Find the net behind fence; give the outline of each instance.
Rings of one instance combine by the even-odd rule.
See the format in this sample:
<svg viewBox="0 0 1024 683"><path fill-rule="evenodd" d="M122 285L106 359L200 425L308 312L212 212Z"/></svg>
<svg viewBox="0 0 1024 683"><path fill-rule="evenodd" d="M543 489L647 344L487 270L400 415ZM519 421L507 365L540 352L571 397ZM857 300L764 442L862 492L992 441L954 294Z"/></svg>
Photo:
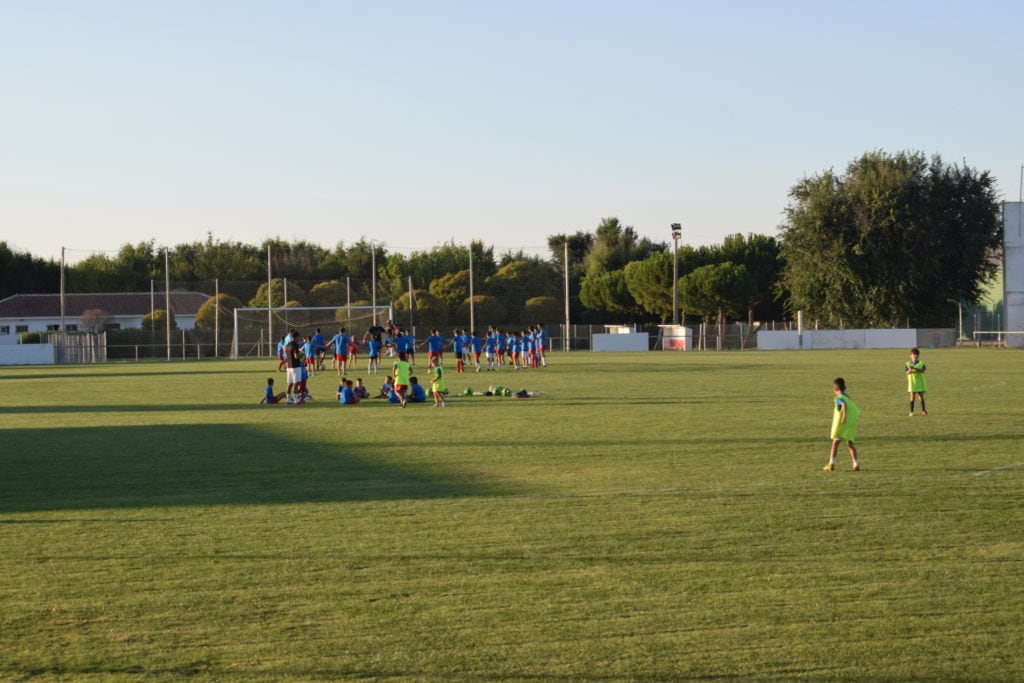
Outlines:
<svg viewBox="0 0 1024 683"><path fill-rule="evenodd" d="M293 329L297 331L300 337L311 336L317 333L329 338L343 327L356 339L362 339L363 334L375 325L381 325L393 318L391 306L326 306L319 307L238 308L234 310L231 340L231 355L235 358L251 356L264 356L276 354L277 344Z"/></svg>

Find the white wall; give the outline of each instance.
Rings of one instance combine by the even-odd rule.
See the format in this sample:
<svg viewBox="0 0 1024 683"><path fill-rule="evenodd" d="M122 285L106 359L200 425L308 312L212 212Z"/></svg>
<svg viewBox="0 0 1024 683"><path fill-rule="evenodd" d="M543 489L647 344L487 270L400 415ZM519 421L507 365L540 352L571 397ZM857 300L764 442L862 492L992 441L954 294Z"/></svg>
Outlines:
<svg viewBox="0 0 1024 683"><path fill-rule="evenodd" d="M592 351L649 351L649 333L612 334L596 333L592 335Z"/></svg>
<svg viewBox="0 0 1024 683"><path fill-rule="evenodd" d="M1004 295L1005 317L1003 329L1007 331L1024 331L1024 202L1005 202L1003 206L1004 228ZM1024 335L1006 335L1006 346L1024 347Z"/></svg>
<svg viewBox="0 0 1024 683"><path fill-rule="evenodd" d="M795 331L766 331L762 330L757 332L757 344L759 350L792 350L800 348L799 341L799 333Z"/></svg>
<svg viewBox="0 0 1024 683"><path fill-rule="evenodd" d="M51 365L55 363L55 350L52 344L22 344L17 345L6 345L0 346L0 365Z"/></svg>
<svg viewBox="0 0 1024 683"><path fill-rule="evenodd" d="M804 330L803 335L803 344L800 346L798 333L794 331L758 331L757 336L759 350L828 349L883 348L903 348L908 349L919 345L919 331L915 329L854 329L852 330ZM938 338L933 335L925 338Z"/></svg>

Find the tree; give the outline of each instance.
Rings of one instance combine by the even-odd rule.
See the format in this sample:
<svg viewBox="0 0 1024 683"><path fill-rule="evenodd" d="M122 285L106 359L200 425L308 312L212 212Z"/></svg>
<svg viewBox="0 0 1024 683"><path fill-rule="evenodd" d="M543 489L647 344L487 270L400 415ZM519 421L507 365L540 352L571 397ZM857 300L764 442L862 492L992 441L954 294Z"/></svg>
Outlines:
<svg viewBox="0 0 1024 683"><path fill-rule="evenodd" d="M271 271L275 276L291 280L310 279L325 279L339 276L336 267L332 265L332 254L321 246L304 241L290 242L279 238L265 240L261 246L262 254L266 254L268 246L270 247Z"/></svg>
<svg viewBox="0 0 1024 683"><path fill-rule="evenodd" d="M167 309L158 309L149 314L145 315L142 320L142 329L150 331L162 331L167 329L168 317L170 321L170 329L177 329L176 321L173 312L168 315Z"/></svg>
<svg viewBox="0 0 1024 683"><path fill-rule="evenodd" d="M630 261L643 260L656 251L663 251L667 248L664 243L656 244L645 238L639 238L634 228L622 225L618 218L605 218L596 229L594 242L584 259L584 268L588 276L624 268Z"/></svg>
<svg viewBox="0 0 1024 683"><path fill-rule="evenodd" d="M914 324L920 326L949 324L949 299L976 303L985 283L998 268L992 257L1001 244L1000 208L992 176L966 166L948 166L936 155L929 161L921 152L900 152L894 156L875 150L850 163L842 176L830 170L799 182L790 190L791 202L786 211L786 222L780 229L784 264L780 289L790 296L789 307L828 323L880 327Z"/></svg>
<svg viewBox="0 0 1024 683"><path fill-rule="evenodd" d="M310 290L308 294L308 300L315 306L340 306L345 305L346 300L346 292L344 284L339 280L331 280L324 282L320 282L314 285ZM289 288L289 294L291 294L290 287Z"/></svg>
<svg viewBox="0 0 1024 683"><path fill-rule="evenodd" d="M429 292L444 302L448 307L450 312L454 313L460 304L469 297L469 269L442 275L430 283Z"/></svg>
<svg viewBox="0 0 1024 683"><path fill-rule="evenodd" d="M529 299L525 302L524 311L528 323L548 323L552 321L560 321L564 320L564 302L554 297L546 296L541 296Z"/></svg>
<svg viewBox="0 0 1024 683"><path fill-rule="evenodd" d="M390 298L399 298L408 288L408 278L412 278L414 287L426 287L434 280L450 273L455 273L469 268L469 249L473 252L474 282L480 282L493 274L497 268L493 255L493 247L485 249L481 241L472 241L468 247L450 242L427 251L414 251L407 257L400 254L391 254L382 270L383 279L390 288Z"/></svg>
<svg viewBox="0 0 1024 683"><path fill-rule="evenodd" d="M699 267L680 279L680 295L685 304L685 308L694 312L707 320L717 318L719 324L724 324L726 317L737 317L746 309L754 288L754 282L744 266L726 262Z"/></svg>
<svg viewBox="0 0 1024 683"><path fill-rule="evenodd" d="M194 281L208 280L237 281L259 280L266 277L265 249L261 252L257 246L234 242L214 241L212 234L208 233L206 242L197 242L177 245L170 254L171 273L175 280Z"/></svg>
<svg viewBox="0 0 1024 683"><path fill-rule="evenodd" d="M103 331L106 324L110 322L111 318L110 313L105 310L96 308L98 309L88 309L82 313L79 320L80 328L82 331L92 334L96 334Z"/></svg>
<svg viewBox="0 0 1024 683"><path fill-rule="evenodd" d="M493 296L483 295L474 295L473 300L474 321L479 331L486 325L502 325L506 323L508 314L502 302ZM468 323L470 317L469 312L469 298L467 297L459 306L457 310L457 320L461 323Z"/></svg>
<svg viewBox="0 0 1024 683"><path fill-rule="evenodd" d="M195 324L198 329L214 329L217 322L219 308L219 325L221 329L228 329L233 327L234 315L234 309L243 307L241 301L235 297L224 293L210 298L202 304L196 314Z"/></svg>
<svg viewBox="0 0 1024 683"><path fill-rule="evenodd" d="M624 268L623 272L627 289L637 305L647 313L658 316L663 322L672 318L673 291L672 286L673 258L671 253L666 251L655 253L642 261L633 261Z"/></svg>
<svg viewBox="0 0 1024 683"><path fill-rule="evenodd" d="M535 257L518 259L504 265L484 281L483 291L499 299L511 314L521 309L527 299L537 296L557 296L562 290L559 274L549 262Z"/></svg>
<svg viewBox="0 0 1024 683"><path fill-rule="evenodd" d="M578 231L572 235L559 235L549 236L548 243L551 254L551 262L554 269L558 272L563 280L563 288L562 295L564 296L564 282L566 265L565 260L565 245L568 244L568 283L570 302L570 313L574 319L579 319L584 310L579 298L581 280L586 275L585 260L587 254L594 244L594 235L583 231Z"/></svg>
<svg viewBox="0 0 1024 683"><path fill-rule="evenodd" d="M630 293L627 285L624 270L618 270L588 274L581 283L580 299L585 306L589 308L619 314L636 315L642 312L639 306Z"/></svg>
<svg viewBox="0 0 1024 683"><path fill-rule="evenodd" d="M5 241L0 241L0 299L19 293L56 293L60 287L60 263L34 258L28 253L14 252Z"/></svg>
<svg viewBox="0 0 1024 683"><path fill-rule="evenodd" d="M67 269L67 291L72 292L121 292L146 291L150 289L151 281L165 279L163 253L157 253L154 242L150 240L136 245L123 244L116 257L110 258L103 254L94 254Z"/></svg>
<svg viewBox="0 0 1024 683"><path fill-rule="evenodd" d="M425 290L413 290L412 294L413 308L411 316L411 323L420 330L446 326L448 322L448 310L445 303ZM410 321L410 293L406 292L395 301L394 306L395 323L402 327L406 327Z"/></svg>
<svg viewBox="0 0 1024 683"><path fill-rule="evenodd" d="M271 307L290 306L300 306L305 305L307 294L295 282L289 281L287 285L287 292L288 302L284 304L285 290L285 283L283 278L273 278L271 282ZM248 303L248 307L267 307L267 283L262 283L254 296Z"/></svg>
<svg viewBox="0 0 1024 683"><path fill-rule="evenodd" d="M748 304L748 317L751 323L756 316L762 319L777 319L783 310L777 303L778 299L776 288L782 269L782 262L780 257L781 245L774 237L757 234L750 234L745 237L739 233L726 236L720 250L724 261L730 261L738 265L743 265L753 280L752 294Z"/></svg>

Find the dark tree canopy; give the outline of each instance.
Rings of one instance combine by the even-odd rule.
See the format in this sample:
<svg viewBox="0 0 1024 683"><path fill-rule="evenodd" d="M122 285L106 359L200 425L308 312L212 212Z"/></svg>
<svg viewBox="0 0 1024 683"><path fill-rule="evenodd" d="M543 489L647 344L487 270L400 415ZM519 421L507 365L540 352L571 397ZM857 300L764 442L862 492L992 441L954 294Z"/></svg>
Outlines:
<svg viewBox="0 0 1024 683"><path fill-rule="evenodd" d="M19 293L46 293L58 291L60 284L60 264L55 262L33 257L29 254L13 251L5 241L0 241L0 299Z"/></svg>
<svg viewBox="0 0 1024 683"><path fill-rule="evenodd" d="M785 261L781 286L790 296L789 305L831 325L861 326L946 325L950 321L949 299L974 303L981 296L984 284L997 270L992 256L1000 244L1000 205L996 198L994 177L969 167L944 164L938 154L929 160L920 152L903 152L893 155L876 150L850 163L843 176L830 171L800 181L790 191L792 200L786 211L787 222L781 227L782 255Z"/></svg>

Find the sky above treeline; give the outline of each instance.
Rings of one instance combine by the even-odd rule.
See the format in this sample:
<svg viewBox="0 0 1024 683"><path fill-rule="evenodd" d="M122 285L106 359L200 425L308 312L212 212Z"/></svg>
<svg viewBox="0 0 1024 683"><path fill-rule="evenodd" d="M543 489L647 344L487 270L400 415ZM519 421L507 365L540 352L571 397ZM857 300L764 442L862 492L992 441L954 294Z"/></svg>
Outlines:
<svg viewBox="0 0 1024 683"><path fill-rule="evenodd" d="M497 250L547 254L547 236L593 230L604 217L617 217L645 237L669 243L671 222L683 224L683 244L714 244L730 233L776 234L793 185L803 177L844 166L868 150L914 150L993 173L1003 199L1018 200L1024 159L1020 41L1024 2L723 2L652 1L396 2L19 2L0 0L0 84L4 141L0 159L0 238L16 249L49 260L66 249L70 261L143 241L169 246L208 239L258 244L267 238L309 241L329 248L365 237L399 253L480 239Z"/></svg>

